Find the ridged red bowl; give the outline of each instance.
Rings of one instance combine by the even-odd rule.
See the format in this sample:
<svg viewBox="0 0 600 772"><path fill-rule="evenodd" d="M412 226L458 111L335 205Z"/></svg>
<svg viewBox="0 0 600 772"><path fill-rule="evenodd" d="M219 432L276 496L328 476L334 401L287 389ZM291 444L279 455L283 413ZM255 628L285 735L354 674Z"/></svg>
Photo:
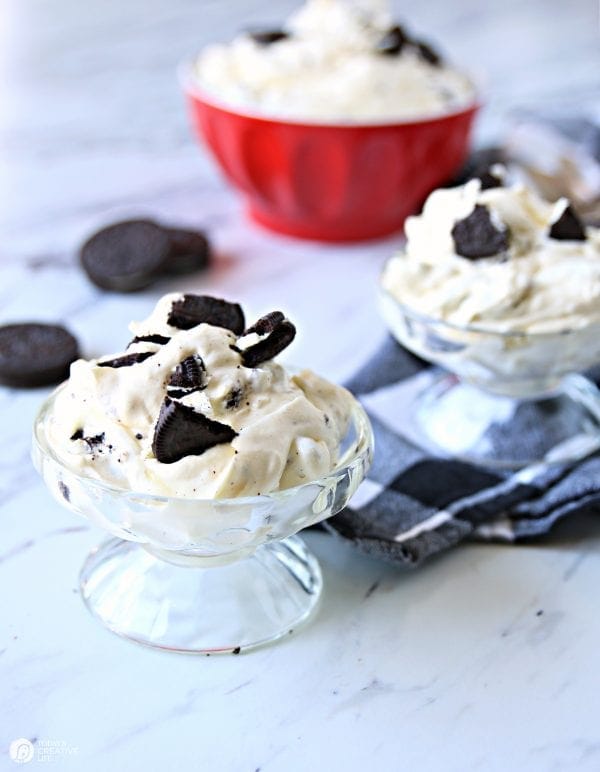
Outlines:
<svg viewBox="0 0 600 772"><path fill-rule="evenodd" d="M275 231L299 237L327 241L350 241L381 237L400 229L406 217L414 212L432 190L452 176L467 158L472 125L480 104L475 103L462 110L431 119L391 123L355 124L313 123L263 117L223 105L201 91L190 76L182 79L193 126L198 138L207 145L227 178L246 197L250 218Z"/></svg>

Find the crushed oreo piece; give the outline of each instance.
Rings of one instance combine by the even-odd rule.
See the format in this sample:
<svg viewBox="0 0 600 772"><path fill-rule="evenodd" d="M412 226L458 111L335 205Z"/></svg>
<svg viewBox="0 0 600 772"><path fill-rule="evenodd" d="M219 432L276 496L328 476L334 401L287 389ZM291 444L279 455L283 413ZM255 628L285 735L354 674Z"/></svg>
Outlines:
<svg viewBox="0 0 600 772"><path fill-rule="evenodd" d="M226 398L225 405L225 409L234 409L238 408L244 396L244 392L240 385L232 388Z"/></svg>
<svg viewBox="0 0 600 772"><path fill-rule="evenodd" d="M62 326L42 323L18 323L0 326L0 383L11 387L30 388L58 383L68 377L70 364L79 357L79 346L75 337Z"/></svg>
<svg viewBox="0 0 600 772"><path fill-rule="evenodd" d="M243 312L239 304L226 302L228 301L208 296L185 294L182 299L174 301L167 320L169 325L186 330L190 329L201 323L205 323L230 330L237 335L241 335L245 327L245 320Z"/></svg>
<svg viewBox="0 0 600 772"><path fill-rule="evenodd" d="M506 152L502 147L496 146L491 146L474 151L471 155L459 173L450 180L446 185L452 187L463 184L474 178L480 178L485 174L496 164L505 164L509 162Z"/></svg>
<svg viewBox="0 0 600 772"><path fill-rule="evenodd" d="M245 349L241 353L243 363L246 367L253 368L265 361L272 359L289 345L295 337L296 331L295 326L288 320L284 318L269 332L268 336Z"/></svg>
<svg viewBox="0 0 600 772"><path fill-rule="evenodd" d="M290 38L290 34L284 30L280 29L249 29L246 34L256 43L261 46L267 46L280 41Z"/></svg>
<svg viewBox="0 0 600 772"><path fill-rule="evenodd" d="M480 190L484 190L491 189L503 186L503 179L499 176L495 174L488 169L473 176L480 180Z"/></svg>
<svg viewBox="0 0 600 772"><path fill-rule="evenodd" d="M555 240L562 240L585 241L586 237L585 229L577 215L571 206L567 205L558 220L552 224L549 233L549 237Z"/></svg>
<svg viewBox="0 0 600 772"><path fill-rule="evenodd" d="M206 371L204 363L202 359L199 355L193 355L188 357L179 363L171 375L167 387L169 397L179 399L191 393L199 390L205 388L205 377Z"/></svg>
<svg viewBox="0 0 600 772"><path fill-rule="evenodd" d="M89 238L82 246L80 252L80 262L91 281L100 288L122 292L128 292L138 290L147 286L161 273L163 266L168 258L171 244L167 231L157 224L149 220L130 220L117 223L102 229Z"/></svg>
<svg viewBox="0 0 600 772"><path fill-rule="evenodd" d="M273 311L260 318L256 323L244 331L243 336L253 333L260 335L264 335L273 331L285 318L284 314L279 311Z"/></svg>
<svg viewBox="0 0 600 772"><path fill-rule="evenodd" d="M508 237L508 229L500 230L492 222L489 210L486 206L477 204L472 213L465 218L456 222L451 232L457 254L470 259L476 259L495 256L507 249L509 244Z"/></svg>
<svg viewBox="0 0 600 772"><path fill-rule="evenodd" d="M238 434L229 426L210 419L204 415L195 411L190 407L173 401L167 396L162 406L155 428L152 447L156 459L161 463L173 463L189 455L200 455L210 448L219 444L231 442Z"/></svg>
<svg viewBox="0 0 600 772"><path fill-rule="evenodd" d="M394 25L382 36L375 46L376 53L387 55L395 55L399 54L410 40L403 28L399 25Z"/></svg>
<svg viewBox="0 0 600 772"><path fill-rule="evenodd" d="M429 44L422 41L418 41L414 43L420 58L433 66L441 66L443 62L442 56Z"/></svg>
<svg viewBox="0 0 600 772"><path fill-rule="evenodd" d="M170 250L168 258L163 267L163 273L178 275L188 273L208 267L210 262L211 252L209 241L203 232L180 228L166 228L170 241Z"/></svg>
<svg viewBox="0 0 600 772"><path fill-rule="evenodd" d="M144 361L155 354L155 352L133 352L123 356L101 362L97 362L97 367L109 367L114 368L127 367Z"/></svg>
<svg viewBox="0 0 600 772"><path fill-rule="evenodd" d="M169 342L171 338L158 334L148 334L146 335L136 336L129 342L128 347L136 343L143 342L147 342L156 344L163 345Z"/></svg>
<svg viewBox="0 0 600 772"><path fill-rule="evenodd" d="M85 436L82 427L81 429L76 430L70 438L70 440L75 441L83 441L87 444L89 449L92 450L97 446L103 444L105 439L105 433L103 432L97 435Z"/></svg>

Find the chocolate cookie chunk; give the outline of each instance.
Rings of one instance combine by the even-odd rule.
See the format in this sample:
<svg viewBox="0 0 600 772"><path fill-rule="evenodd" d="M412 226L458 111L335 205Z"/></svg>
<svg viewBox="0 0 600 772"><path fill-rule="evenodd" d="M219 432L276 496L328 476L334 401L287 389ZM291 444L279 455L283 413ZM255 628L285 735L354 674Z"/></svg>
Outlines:
<svg viewBox="0 0 600 772"><path fill-rule="evenodd" d="M485 190L504 186L502 178L489 170L486 170L473 176L480 180L480 190Z"/></svg>
<svg viewBox="0 0 600 772"><path fill-rule="evenodd" d="M279 29L264 30L258 29L251 29L246 31L246 34L256 43L261 46L267 46L272 44L289 38L291 36L285 30Z"/></svg>
<svg viewBox="0 0 600 772"><path fill-rule="evenodd" d="M79 347L76 338L62 326L39 323L20 323L0 326L0 383L11 387L30 388L58 383L68 377L70 364L79 357Z"/></svg>
<svg viewBox="0 0 600 772"><path fill-rule="evenodd" d="M269 332L268 336L263 339L241 351L242 361L245 367L253 368L265 361L272 359L289 345L295 337L296 331L295 326L288 320L284 318L275 325Z"/></svg>
<svg viewBox="0 0 600 772"><path fill-rule="evenodd" d="M136 336L129 342L128 347L136 343L141 342L147 342L154 343L159 345L163 345L169 342L171 338L158 334L148 334L146 335Z"/></svg>
<svg viewBox="0 0 600 772"><path fill-rule="evenodd" d="M183 360L174 370L168 382L167 387L168 393L170 398L179 399L191 393L199 390L205 388L205 381L206 371L204 363L202 359L199 355L192 355Z"/></svg>
<svg viewBox="0 0 600 772"><path fill-rule="evenodd" d="M456 253L470 259L476 259L495 256L508 248L508 229L499 230L494 224L491 219L490 213L486 206L477 204L470 215L463 219L456 222L451 232L454 243Z"/></svg>
<svg viewBox="0 0 600 772"><path fill-rule="evenodd" d="M273 331L285 318L283 313L279 311L274 311L262 317L253 325L244 331L243 335L247 335L253 333L260 335L264 335Z"/></svg>
<svg viewBox="0 0 600 772"><path fill-rule="evenodd" d="M498 146L489 146L491 147L482 148L473 152L459 173L449 181L448 186L452 187L463 184L474 178L481 178L490 171L491 167L497 164L505 164L510 161L504 149Z"/></svg>
<svg viewBox="0 0 600 772"><path fill-rule="evenodd" d="M443 61L442 56L429 44L422 41L418 41L414 44L421 59L434 66L440 66Z"/></svg>
<svg viewBox="0 0 600 772"><path fill-rule="evenodd" d="M586 240L586 234L583 226L577 215L569 204L556 222L552 224L549 233L549 237L555 240L565 240L582 241Z"/></svg>
<svg viewBox="0 0 600 772"><path fill-rule="evenodd" d="M184 274L205 268L209 265L211 253L209 242L207 238L202 232L180 228L167 228L167 232L170 240L170 248L169 255L163 267L163 272L167 274L176 275Z"/></svg>
<svg viewBox="0 0 600 772"><path fill-rule="evenodd" d="M145 220L131 220L117 223L102 229L85 242L80 251L80 261L89 278L100 288L123 292L139 290L149 285L162 270L169 256L171 242L167 231L151 221Z"/></svg>
<svg viewBox="0 0 600 772"><path fill-rule="evenodd" d="M156 459L161 463L173 463L189 455L200 455L210 448L219 444L231 442L238 434L229 426L213 420L185 405L173 401L167 397L162 406L155 428L152 447Z"/></svg>
<svg viewBox="0 0 600 772"><path fill-rule="evenodd" d="M395 25L389 29L375 45L375 49L376 53L390 56L399 54L410 40L408 36L400 25Z"/></svg>
<svg viewBox="0 0 600 772"><path fill-rule="evenodd" d="M156 352L132 352L134 353L96 363L98 367L108 367L113 368L128 367L144 361L153 355Z"/></svg>
<svg viewBox="0 0 600 772"><path fill-rule="evenodd" d="M186 330L194 327L201 323L205 323L230 330L240 336L245 326L245 320L243 312L239 304L231 303L214 297L185 294L182 299L174 302L167 320L169 325Z"/></svg>
<svg viewBox="0 0 600 772"><path fill-rule="evenodd" d="M76 441L80 440L85 442L88 446L88 450L92 451L98 446L103 444L105 440L105 433L103 432L99 434L90 436L85 436L83 429L77 429L70 438L71 441Z"/></svg>

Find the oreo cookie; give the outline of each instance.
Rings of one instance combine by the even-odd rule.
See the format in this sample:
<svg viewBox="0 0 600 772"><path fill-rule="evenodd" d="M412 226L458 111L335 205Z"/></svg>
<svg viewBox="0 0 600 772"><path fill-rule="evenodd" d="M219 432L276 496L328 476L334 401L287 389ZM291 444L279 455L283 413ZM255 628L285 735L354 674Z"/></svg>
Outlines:
<svg viewBox="0 0 600 772"><path fill-rule="evenodd" d="M170 239L170 249L168 258L163 266L163 272L172 275L178 275L190 273L208 267L211 256L211 251L208 239L202 232L180 228L168 228L167 232Z"/></svg>
<svg viewBox="0 0 600 772"><path fill-rule="evenodd" d="M278 318L279 312L273 312L273 314L262 318L253 327L255 328L263 323L268 336L240 352L244 366L254 368L263 362L272 359L289 345L294 339L296 332L296 328L289 320L282 318L273 323L264 321L271 317Z"/></svg>
<svg viewBox="0 0 600 772"><path fill-rule="evenodd" d="M420 58L433 66L441 66L443 62L442 56L429 44L423 41L416 41L414 44Z"/></svg>
<svg viewBox="0 0 600 772"><path fill-rule="evenodd" d="M100 288L122 292L129 292L142 289L147 286L161 273L170 253L171 243L168 232L154 222L147 220L131 220L117 223L100 230L85 242L80 251L80 262L91 281Z"/></svg>
<svg viewBox="0 0 600 772"><path fill-rule="evenodd" d="M105 443L105 433L103 432L99 434L90 436L85 436L82 427L81 429L76 430L70 438L71 441L84 441L88 445L88 449L93 452L95 448Z"/></svg>
<svg viewBox="0 0 600 772"><path fill-rule="evenodd" d="M174 401L167 397L162 406L155 428L152 447L156 459L161 463L169 464L191 455L201 455L207 450L219 444L231 442L238 434L229 426L210 419L204 415L195 411L190 407Z"/></svg>
<svg viewBox="0 0 600 772"><path fill-rule="evenodd" d="M269 313L262 317L253 325L243 332L244 336L253 333L260 335L264 335L273 331L285 318L283 313L279 311L275 311Z"/></svg>
<svg viewBox="0 0 600 772"><path fill-rule="evenodd" d="M502 147L496 146L491 146L474 151L466 163L457 176L453 177L446 185L452 187L463 184L474 178L480 179L490 172L491 167L497 164L506 164L509 160L506 153Z"/></svg>
<svg viewBox="0 0 600 772"><path fill-rule="evenodd" d="M549 238L556 240L586 241L586 235L584 227L577 215L571 206L567 205L558 220L553 223L549 231Z"/></svg>
<svg viewBox="0 0 600 772"><path fill-rule="evenodd" d="M246 34L256 43L261 46L267 46L289 38L290 34L284 30L280 29L251 29L246 31Z"/></svg>
<svg viewBox="0 0 600 772"><path fill-rule="evenodd" d="M128 367L144 361L155 354L155 352L133 352L119 357L97 363L97 367L106 367L115 368Z"/></svg>
<svg viewBox="0 0 600 772"><path fill-rule="evenodd" d="M500 229L492 222L489 210L486 206L477 204L472 213L465 218L456 222L451 232L457 254L470 259L477 259L495 256L506 250L509 245L509 236L508 229Z"/></svg>
<svg viewBox="0 0 600 772"><path fill-rule="evenodd" d="M167 386L168 396L173 399L179 399L201 389L205 388L206 369L202 358L198 355L192 355L183 360L175 369L170 377Z"/></svg>
<svg viewBox="0 0 600 772"><path fill-rule="evenodd" d="M480 190L484 190L491 189L503 186L503 179L489 170L486 170L473 176L480 180Z"/></svg>
<svg viewBox="0 0 600 772"><path fill-rule="evenodd" d="M79 346L75 337L62 326L40 323L19 323L0 326L0 383L11 387L30 388L58 383L68 377L70 364L79 357Z"/></svg>
<svg viewBox="0 0 600 772"><path fill-rule="evenodd" d="M153 343L159 345L164 345L170 341L170 337L165 336L158 334L145 334L147 335L136 336L129 342L128 347L136 343L143 342L148 342Z"/></svg>
<svg viewBox="0 0 600 772"><path fill-rule="evenodd" d="M399 54L410 40L403 28L399 25L394 25L382 36L375 46L376 53L391 56Z"/></svg>
<svg viewBox="0 0 600 772"><path fill-rule="evenodd" d="M171 310L167 319L168 324L179 329L188 330L201 323L205 323L230 330L237 335L241 335L245 326L245 318L240 305L209 296L204 296L187 294L181 299L173 302Z"/></svg>

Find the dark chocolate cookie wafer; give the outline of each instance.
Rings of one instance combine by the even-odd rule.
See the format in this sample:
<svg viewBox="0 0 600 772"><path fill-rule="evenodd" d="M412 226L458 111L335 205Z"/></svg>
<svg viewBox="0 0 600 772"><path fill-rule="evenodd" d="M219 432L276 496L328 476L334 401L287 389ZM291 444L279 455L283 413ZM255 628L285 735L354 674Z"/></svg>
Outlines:
<svg viewBox="0 0 600 772"><path fill-rule="evenodd" d="M399 25L394 25L382 36L376 44L375 49L376 53L390 56L394 56L401 53L406 44L410 42L410 39L403 28Z"/></svg>
<svg viewBox="0 0 600 772"><path fill-rule="evenodd" d="M117 223L100 230L85 242L80 251L80 259L82 266L93 283L104 289L122 292L128 292L141 289L149 285L162 271L169 257L171 246L171 240L167 230L148 220L131 220Z"/></svg>
<svg viewBox="0 0 600 772"><path fill-rule="evenodd" d="M189 455L200 455L213 446L232 441L238 434L228 425L212 420L188 406L173 401L167 397L163 404L156 424L152 446L155 457L161 463L173 463Z"/></svg>
<svg viewBox="0 0 600 772"><path fill-rule="evenodd" d="M549 233L549 237L555 240L565 240L584 241L586 237L585 229L572 207L568 204L557 221L552 224Z"/></svg>
<svg viewBox="0 0 600 772"><path fill-rule="evenodd" d="M472 213L463 219L456 222L451 232L457 254L470 259L477 259L496 256L509 247L509 234L507 228L500 229L493 222L487 206L477 204Z"/></svg>
<svg viewBox="0 0 600 772"><path fill-rule="evenodd" d="M290 321L284 318L279 319L280 312L274 312L260 319L250 330L264 329L263 334L268 333L264 338L240 352L244 366L254 368L263 362L272 359L288 346L293 340L296 334L296 328Z"/></svg>
<svg viewBox="0 0 600 772"><path fill-rule="evenodd" d="M115 368L128 367L142 362L154 355L155 352L132 352L132 353L108 360L105 360L97 363L97 367L106 367Z"/></svg>
<svg viewBox="0 0 600 772"><path fill-rule="evenodd" d="M21 323L0 326L0 383L13 387L30 388L58 383L68 377L70 364L79 357L79 347L76 338L62 326L39 323Z"/></svg>
<svg viewBox="0 0 600 772"><path fill-rule="evenodd" d="M170 241L170 250L169 255L162 269L165 274L181 275L208 267L210 262L211 252L208 239L202 232L180 228L166 228Z"/></svg>
<svg viewBox="0 0 600 772"><path fill-rule="evenodd" d="M254 42L261 46L267 46L272 44L289 38L290 37L289 33L281 29L247 29L246 33Z"/></svg>
<svg viewBox="0 0 600 772"><path fill-rule="evenodd" d="M173 302L167 321L169 325L185 330L191 329L201 323L205 323L231 330L237 335L241 335L245 326L245 318L240 305L236 303L231 303L221 299L208 296L185 294L181 299Z"/></svg>
<svg viewBox="0 0 600 772"><path fill-rule="evenodd" d="M415 44L417 51L421 59L434 66L441 66L443 61L442 57L430 44L423 41L416 41Z"/></svg>

